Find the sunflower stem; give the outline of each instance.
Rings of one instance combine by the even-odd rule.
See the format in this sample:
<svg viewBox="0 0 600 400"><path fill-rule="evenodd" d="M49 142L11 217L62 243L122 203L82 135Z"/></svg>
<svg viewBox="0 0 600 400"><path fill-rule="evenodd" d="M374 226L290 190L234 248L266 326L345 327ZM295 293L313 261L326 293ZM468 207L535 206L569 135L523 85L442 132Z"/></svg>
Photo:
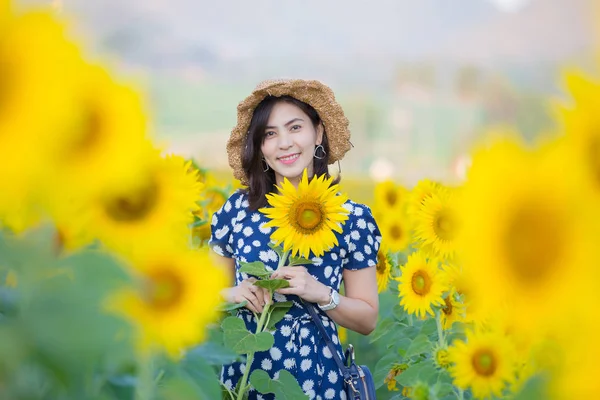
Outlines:
<svg viewBox="0 0 600 400"><path fill-rule="evenodd" d="M255 352L249 352L246 359L246 367L243 375L242 378L237 396L237 400L243 400L245 394L248 388L248 386L247 382L252 363L253 363L254 356Z"/></svg>
<svg viewBox="0 0 600 400"><path fill-rule="evenodd" d="M441 315L439 310L437 310L435 315L437 331L438 336L438 340L440 347L445 347L445 340L442 325L441 319Z"/></svg>
<svg viewBox="0 0 600 400"><path fill-rule="evenodd" d="M457 399L460 400L464 400L464 392L461 388L457 388Z"/></svg>
<svg viewBox="0 0 600 400"><path fill-rule="evenodd" d="M279 259L277 270L284 266L286 261L291 250L286 250L288 251L284 251L282 255Z"/></svg>
<svg viewBox="0 0 600 400"><path fill-rule="evenodd" d="M139 357L138 372L138 377L137 384L135 390L135 400L149 400L152 396L154 383L152 377L152 369L153 365L152 361L151 356L147 355L143 355Z"/></svg>

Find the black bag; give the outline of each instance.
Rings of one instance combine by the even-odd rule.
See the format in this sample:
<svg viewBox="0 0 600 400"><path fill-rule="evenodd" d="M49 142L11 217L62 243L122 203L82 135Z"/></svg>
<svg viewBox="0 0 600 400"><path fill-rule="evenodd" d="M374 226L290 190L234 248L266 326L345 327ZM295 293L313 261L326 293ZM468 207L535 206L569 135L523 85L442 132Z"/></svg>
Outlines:
<svg viewBox="0 0 600 400"><path fill-rule="evenodd" d="M358 366L355 362L355 357L353 345L349 344L345 354L345 364L340 358L333 343L326 330L318 314L318 312L312 304L305 303L311 317L319 330L343 376L345 384L344 385L348 400L376 400L374 380L372 375L368 367L364 365Z"/></svg>

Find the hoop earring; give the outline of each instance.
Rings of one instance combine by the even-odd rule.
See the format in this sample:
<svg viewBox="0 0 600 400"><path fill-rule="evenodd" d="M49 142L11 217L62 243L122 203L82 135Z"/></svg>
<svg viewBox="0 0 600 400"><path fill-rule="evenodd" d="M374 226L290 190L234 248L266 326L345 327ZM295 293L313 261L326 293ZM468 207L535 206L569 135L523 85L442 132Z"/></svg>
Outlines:
<svg viewBox="0 0 600 400"><path fill-rule="evenodd" d="M263 156L262 159L262 160L266 166L266 168L263 168L263 172L265 172L269 171L270 168L268 164L264 158Z"/></svg>
<svg viewBox="0 0 600 400"><path fill-rule="evenodd" d="M314 157L318 159L324 159L327 155L327 154L323 146L321 145L317 145L315 148L314 153ZM320 149L322 151L323 155L319 156L317 155L317 151Z"/></svg>

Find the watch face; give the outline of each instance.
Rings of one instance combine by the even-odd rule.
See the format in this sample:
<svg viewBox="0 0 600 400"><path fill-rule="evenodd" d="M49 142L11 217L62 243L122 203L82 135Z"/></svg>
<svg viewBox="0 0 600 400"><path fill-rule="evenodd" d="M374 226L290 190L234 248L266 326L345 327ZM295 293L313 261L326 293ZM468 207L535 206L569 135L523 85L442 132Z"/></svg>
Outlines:
<svg viewBox="0 0 600 400"><path fill-rule="evenodd" d="M332 299L332 302L336 305L338 305L340 300L339 299L339 293L337 291L333 290L331 295Z"/></svg>

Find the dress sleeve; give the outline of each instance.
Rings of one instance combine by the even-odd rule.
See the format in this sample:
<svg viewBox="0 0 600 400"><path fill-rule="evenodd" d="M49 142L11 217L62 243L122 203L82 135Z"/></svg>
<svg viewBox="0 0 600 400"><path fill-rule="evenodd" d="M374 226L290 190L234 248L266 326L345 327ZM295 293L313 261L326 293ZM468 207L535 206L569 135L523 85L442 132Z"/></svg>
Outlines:
<svg viewBox="0 0 600 400"><path fill-rule="evenodd" d="M235 207L234 206L235 202L240 196L239 192L235 192L229 198L220 209L213 214L211 224L211 236L209 240L209 247L218 255L229 258L233 258L233 249L231 243L232 227L232 220L235 216L234 211Z"/></svg>
<svg viewBox="0 0 600 400"><path fill-rule="evenodd" d="M348 226L344 239L346 243L348 252L347 255L347 261L344 266L345 269L353 270L357 270L377 265L377 255L382 238L380 231L369 207L363 204L353 203L351 209L351 213L347 222Z"/></svg>

